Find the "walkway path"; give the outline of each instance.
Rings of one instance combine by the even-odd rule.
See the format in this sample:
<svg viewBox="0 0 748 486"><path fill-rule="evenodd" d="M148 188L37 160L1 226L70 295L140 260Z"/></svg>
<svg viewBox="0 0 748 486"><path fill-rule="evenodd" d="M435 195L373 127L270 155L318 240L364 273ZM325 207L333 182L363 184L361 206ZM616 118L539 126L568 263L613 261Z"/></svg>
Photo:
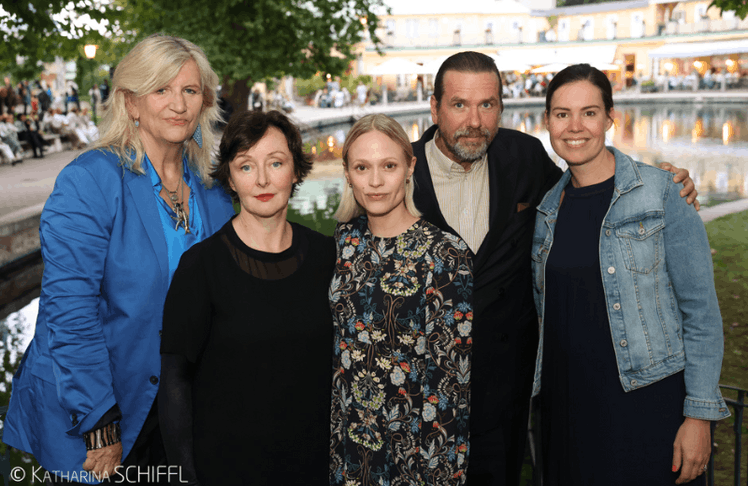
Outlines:
<svg viewBox="0 0 748 486"><path fill-rule="evenodd" d="M8 164L0 165L0 228L6 223L23 219L36 213L40 213L44 203L52 191L55 179L61 170L83 151L80 150L69 150L48 154L42 159L27 158L23 163L12 166Z"/></svg>
<svg viewBox="0 0 748 486"><path fill-rule="evenodd" d="M748 210L748 199L741 199L739 200L720 204L706 208L700 209L699 213L704 223L706 223L720 217L730 214L743 211Z"/></svg>

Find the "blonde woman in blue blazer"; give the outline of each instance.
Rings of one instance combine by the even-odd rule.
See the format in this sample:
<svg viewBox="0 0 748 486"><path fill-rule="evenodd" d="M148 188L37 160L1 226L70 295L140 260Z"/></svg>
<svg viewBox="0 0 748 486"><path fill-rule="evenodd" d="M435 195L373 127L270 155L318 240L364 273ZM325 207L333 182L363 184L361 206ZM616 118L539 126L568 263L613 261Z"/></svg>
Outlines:
<svg viewBox="0 0 748 486"><path fill-rule="evenodd" d="M173 274L182 253L223 226L233 213L230 199L220 187L211 188L211 150L215 142L210 127L219 117L214 96L218 80L201 49L184 39L157 35L143 40L120 62L113 76L113 92L105 106L99 145L81 155L62 171L41 216L40 233L45 266L36 332L15 377L3 440L10 446L32 453L46 470L58 473L52 484L95 483L109 476L114 482L138 482L137 470L126 466L151 466L165 463L155 403L160 379L160 332L164 300Z"/></svg>

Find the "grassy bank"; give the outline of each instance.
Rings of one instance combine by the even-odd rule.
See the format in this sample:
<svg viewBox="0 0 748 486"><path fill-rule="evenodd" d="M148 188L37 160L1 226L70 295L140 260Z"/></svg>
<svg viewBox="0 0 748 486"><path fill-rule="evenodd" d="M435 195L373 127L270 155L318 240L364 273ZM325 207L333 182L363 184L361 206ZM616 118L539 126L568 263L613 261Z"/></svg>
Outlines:
<svg viewBox="0 0 748 486"><path fill-rule="evenodd" d="M706 225L713 254L715 284L722 314L725 337L725 350L720 383L748 390L748 210L716 219ZM735 447L734 420L734 411L733 416L717 424L715 435L715 485L732 485L734 474L733 464ZM748 473L746 466L748 454L748 425L745 419L742 427L743 431L741 467L741 484L745 484ZM736 399L737 393L723 390L724 397Z"/></svg>

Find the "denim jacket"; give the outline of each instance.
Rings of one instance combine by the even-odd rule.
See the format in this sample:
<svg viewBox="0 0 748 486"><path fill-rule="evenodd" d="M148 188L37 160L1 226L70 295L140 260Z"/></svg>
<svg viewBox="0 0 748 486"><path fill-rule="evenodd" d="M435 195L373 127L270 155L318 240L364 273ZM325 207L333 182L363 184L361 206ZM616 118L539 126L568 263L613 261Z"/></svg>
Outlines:
<svg viewBox="0 0 748 486"><path fill-rule="evenodd" d="M643 387L683 370L686 388L684 416L717 421L730 415L718 387L724 349L722 322L713 280L712 258L705 228L695 209L681 197L670 173L635 161L615 148L608 147L615 157L615 190L601 229L599 247L601 272L612 339L621 385L626 392ZM533 388L533 397L540 391L543 348L545 266L552 245L561 195L571 176L569 170L546 195L538 207L532 252L534 296L539 317L540 337Z"/></svg>

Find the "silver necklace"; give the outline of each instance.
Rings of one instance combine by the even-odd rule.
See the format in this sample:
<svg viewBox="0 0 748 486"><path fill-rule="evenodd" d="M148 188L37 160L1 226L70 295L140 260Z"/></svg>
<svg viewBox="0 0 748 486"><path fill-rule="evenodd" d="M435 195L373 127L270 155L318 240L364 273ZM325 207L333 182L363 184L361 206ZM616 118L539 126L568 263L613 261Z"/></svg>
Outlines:
<svg viewBox="0 0 748 486"><path fill-rule="evenodd" d="M184 229L186 234L190 234L189 222L187 213L181 200L183 193L183 170L180 170L180 176L178 185L175 191L171 191L162 183L162 185L166 191L172 203L175 216L170 216L172 220L176 221L175 230L179 230L180 224Z"/></svg>

